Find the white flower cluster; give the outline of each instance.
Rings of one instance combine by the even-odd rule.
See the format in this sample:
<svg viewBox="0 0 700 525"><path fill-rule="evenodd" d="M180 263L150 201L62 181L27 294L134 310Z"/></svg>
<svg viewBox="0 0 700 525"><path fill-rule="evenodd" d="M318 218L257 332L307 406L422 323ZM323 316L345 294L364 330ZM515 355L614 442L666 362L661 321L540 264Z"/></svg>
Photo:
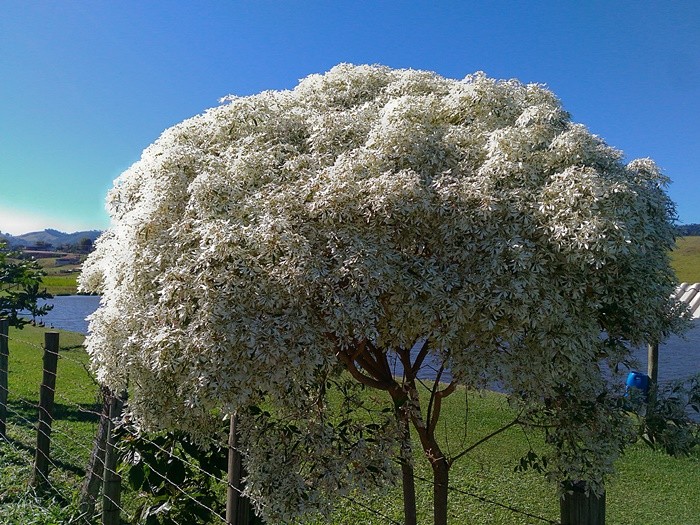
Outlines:
<svg viewBox="0 0 700 525"><path fill-rule="evenodd" d="M622 154L571 120L552 93L541 86L489 79L480 73L456 82L429 72L342 64L326 74L307 77L294 90L225 99L224 104L166 130L116 182L107 200L113 222L84 266L82 288L103 293L101 306L91 319L88 347L99 380L118 390L129 383L132 412L145 428L180 428L196 434L211 432L209 420L265 400L283 411L302 414L323 375L339 365L335 353L365 339L388 351L427 337L432 350L464 385L496 378L528 403L555 403L562 394L590 407L588 421L564 430L558 446L569 463L557 467L578 477L582 463L592 464L593 478L609 470L615 445L588 443L586 457L564 452L596 437L589 429L610 421L608 405L595 402L605 389L599 360L625 357L625 349L615 342L657 340L671 325L669 297L675 282L666 256L673 243L673 206L662 189L666 181L649 159L622 164ZM276 456L272 449L250 455L250 479L266 478L256 459ZM289 486L265 497L293 501L298 487Z"/></svg>

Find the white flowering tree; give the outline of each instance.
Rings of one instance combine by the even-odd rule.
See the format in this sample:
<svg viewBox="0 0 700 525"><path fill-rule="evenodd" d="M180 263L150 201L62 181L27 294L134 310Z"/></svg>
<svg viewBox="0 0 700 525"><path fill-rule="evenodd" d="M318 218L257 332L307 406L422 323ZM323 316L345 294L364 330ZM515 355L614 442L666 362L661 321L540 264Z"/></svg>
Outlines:
<svg viewBox="0 0 700 525"><path fill-rule="evenodd" d="M339 493L396 475L391 458L401 458L407 482L411 467L399 449L409 425L418 437L435 475L435 524L447 523L447 476L454 457L446 457L435 435L441 401L459 386L480 386L497 380L521 407L522 420L541 425L555 451L549 474L562 485L580 482L596 492L625 442L624 417L606 383L605 369L629 357L625 344L656 340L673 326L673 276L666 256L673 243L673 206L662 189L667 181L647 158L624 164L622 154L570 119L553 94L541 86L493 80L480 73L457 82L429 72L341 64L324 75L309 76L293 90L227 98L222 105L168 129L116 183L107 200L113 226L100 239L81 276L82 288L103 293L101 308L92 316L87 346L100 380L117 390L129 385L132 416L145 428L178 428L200 436L213 432L224 414L241 413L241 440L248 471L247 492L267 517L289 519L310 508L322 508ZM386 391L394 402L396 424L374 424L375 438L338 441L339 429L328 415L326 383L340 368L364 385ZM426 407L418 396L417 372L428 358L450 373L451 383L436 383ZM404 373L395 377L391 359L402 361ZM343 427L362 434L359 420Z"/></svg>

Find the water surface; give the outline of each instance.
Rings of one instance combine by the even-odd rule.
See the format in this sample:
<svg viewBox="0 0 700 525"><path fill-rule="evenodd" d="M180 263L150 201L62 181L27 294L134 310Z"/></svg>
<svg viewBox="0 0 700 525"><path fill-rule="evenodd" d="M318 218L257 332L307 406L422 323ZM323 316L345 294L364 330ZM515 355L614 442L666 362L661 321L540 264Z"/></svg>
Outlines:
<svg viewBox="0 0 700 525"><path fill-rule="evenodd" d="M687 378L692 375L700 373L700 320L694 320L692 329L682 336L673 336L659 346L659 381L664 382ZM49 302L55 306L43 319L45 326L87 334L88 324L86 318L96 310L99 305L100 296L75 295L71 296L57 296ZM643 372L647 371L647 349L643 347L634 349L634 355L639 361L639 370ZM428 360L425 369L421 371L421 377L428 379L434 377L436 365ZM443 376L443 380L450 381L450 375L447 371ZM399 375L403 372L399 364L394 371Z"/></svg>

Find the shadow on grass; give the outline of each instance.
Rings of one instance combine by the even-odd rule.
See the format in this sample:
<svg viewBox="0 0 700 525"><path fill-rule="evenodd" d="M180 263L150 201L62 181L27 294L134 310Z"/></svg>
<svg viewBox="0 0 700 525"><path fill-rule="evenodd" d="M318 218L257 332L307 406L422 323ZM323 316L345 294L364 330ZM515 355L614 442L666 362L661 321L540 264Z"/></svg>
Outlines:
<svg viewBox="0 0 700 525"><path fill-rule="evenodd" d="M100 418L101 404L96 403L64 404L55 402L53 412L53 421L83 422L98 422ZM24 426L35 425L38 421L38 404L30 400L22 399L8 401L8 421L19 426Z"/></svg>
<svg viewBox="0 0 700 525"><path fill-rule="evenodd" d="M83 477L87 474L84 468L74 465L56 458L51 458L51 465L55 468L74 474L79 477ZM0 442L4 442L8 444L18 451L24 451L32 458L36 457L36 448L27 444L20 440L9 436L7 436ZM15 464L20 464L24 462L16 458L10 461ZM32 466L34 460L32 459Z"/></svg>
<svg viewBox="0 0 700 525"><path fill-rule="evenodd" d="M29 400L21 399L8 402L8 425L13 425L18 438L7 436L4 440L17 449L29 453L32 458L36 453L35 443L38 421L38 405ZM77 422L82 423L98 423L100 416L101 405L96 404L77 404L73 405L57 404L54 407L53 421ZM85 476L85 469L56 457L52 457L51 461L54 467L81 477ZM65 432L54 430L55 435L59 432L65 435Z"/></svg>

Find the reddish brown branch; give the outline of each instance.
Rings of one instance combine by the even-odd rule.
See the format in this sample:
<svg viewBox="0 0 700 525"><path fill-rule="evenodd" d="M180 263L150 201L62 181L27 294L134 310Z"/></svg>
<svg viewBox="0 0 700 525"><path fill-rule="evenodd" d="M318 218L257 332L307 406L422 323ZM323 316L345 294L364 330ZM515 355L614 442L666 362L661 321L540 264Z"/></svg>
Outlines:
<svg viewBox="0 0 700 525"><path fill-rule="evenodd" d="M339 359L344 365L353 378L362 384L369 387L381 390L389 390L392 386L392 384L385 381L378 380L362 373L355 364L355 360L346 351L340 350L336 354Z"/></svg>
<svg viewBox="0 0 700 525"><path fill-rule="evenodd" d="M429 352L428 340L426 339L423 344L411 368L411 373L412 371L413 376L416 376L422 365L425 358ZM410 349L409 354L410 356Z"/></svg>

